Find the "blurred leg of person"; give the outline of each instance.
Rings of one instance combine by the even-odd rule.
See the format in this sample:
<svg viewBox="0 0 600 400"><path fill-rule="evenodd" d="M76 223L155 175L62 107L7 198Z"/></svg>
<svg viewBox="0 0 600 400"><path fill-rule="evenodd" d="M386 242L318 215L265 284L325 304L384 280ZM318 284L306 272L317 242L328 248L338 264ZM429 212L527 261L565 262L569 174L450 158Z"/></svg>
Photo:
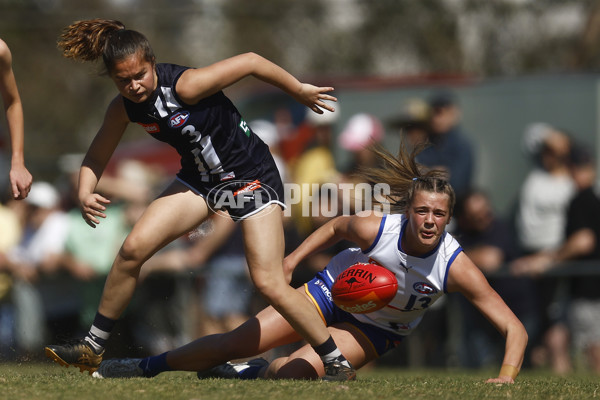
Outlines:
<svg viewBox="0 0 600 400"><path fill-rule="evenodd" d="M569 322L573 339L573 346L576 353L583 362L585 370L592 369L596 374L600 374L600 303L598 300L584 299L578 299L573 301L569 308Z"/></svg>
<svg viewBox="0 0 600 400"><path fill-rule="evenodd" d="M46 333L44 310L42 299L36 287L29 283L20 280L16 280L13 287L12 300L16 310L15 323L15 328L18 346L20 350L29 353L38 352L43 345Z"/></svg>
<svg viewBox="0 0 600 400"><path fill-rule="evenodd" d="M244 255L234 254L230 255L224 254L216 257L209 262L206 278L206 284L203 294L203 302L207 316L211 320L214 331L209 333L219 333L233 330L249 318L251 301L254 290L248 274L246 261Z"/></svg>

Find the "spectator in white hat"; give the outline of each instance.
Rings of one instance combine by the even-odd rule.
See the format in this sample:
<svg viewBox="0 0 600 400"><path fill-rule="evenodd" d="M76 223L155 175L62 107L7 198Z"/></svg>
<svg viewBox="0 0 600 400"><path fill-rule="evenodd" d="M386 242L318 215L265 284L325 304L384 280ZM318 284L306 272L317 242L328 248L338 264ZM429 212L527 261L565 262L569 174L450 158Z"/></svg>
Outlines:
<svg viewBox="0 0 600 400"><path fill-rule="evenodd" d="M263 119L257 119L249 123L251 130L268 146L276 164L283 182L285 183L289 181L287 164L281 155L280 143L281 139L277 127L273 122Z"/></svg>
<svg viewBox="0 0 600 400"><path fill-rule="evenodd" d="M348 121L338 139L340 147L352 153L353 157L353 161L352 170L357 166L373 166L377 159L373 152L369 150L369 145L380 143L384 136L384 130L380 121L372 115L365 113L359 113L352 116Z"/></svg>
<svg viewBox="0 0 600 400"><path fill-rule="evenodd" d="M355 190L357 185L363 183L355 174L363 168L374 167L380 162L375 153L371 150L371 146L381 143L384 137L384 131L383 126L379 119L372 115L367 113L359 113L352 116L347 122L338 138L338 143L341 148L351 153L351 160L348 166L343 169L343 173L341 179L344 183L348 183L352 184L351 189L339 196L340 204L342 211L347 210L351 213L354 213L366 209L364 194L361 190Z"/></svg>

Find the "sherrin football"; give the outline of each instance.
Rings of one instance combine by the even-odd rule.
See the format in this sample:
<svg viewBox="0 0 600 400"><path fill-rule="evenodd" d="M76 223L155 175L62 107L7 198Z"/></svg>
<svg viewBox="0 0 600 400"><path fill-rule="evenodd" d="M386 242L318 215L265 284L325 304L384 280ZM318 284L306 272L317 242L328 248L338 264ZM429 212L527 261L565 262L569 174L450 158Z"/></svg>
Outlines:
<svg viewBox="0 0 600 400"><path fill-rule="evenodd" d="M332 285L332 297L335 304L341 309L347 312L354 313L369 313L380 309L387 305L393 298L397 292L398 286L397 280L393 272L377 264L365 263L357 263L340 273Z"/></svg>

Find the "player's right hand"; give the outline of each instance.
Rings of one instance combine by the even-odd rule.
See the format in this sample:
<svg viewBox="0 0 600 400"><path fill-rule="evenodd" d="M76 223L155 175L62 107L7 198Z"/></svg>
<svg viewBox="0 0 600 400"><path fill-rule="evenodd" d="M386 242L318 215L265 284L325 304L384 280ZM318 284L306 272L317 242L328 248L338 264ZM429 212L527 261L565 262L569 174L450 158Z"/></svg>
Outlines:
<svg viewBox="0 0 600 400"><path fill-rule="evenodd" d="M106 218L106 214L104 212L106 209L106 205L110 204L110 200L107 199L99 194L95 193L91 193L80 198L80 207L83 218L88 225L94 228L101 222L98 217L102 218Z"/></svg>

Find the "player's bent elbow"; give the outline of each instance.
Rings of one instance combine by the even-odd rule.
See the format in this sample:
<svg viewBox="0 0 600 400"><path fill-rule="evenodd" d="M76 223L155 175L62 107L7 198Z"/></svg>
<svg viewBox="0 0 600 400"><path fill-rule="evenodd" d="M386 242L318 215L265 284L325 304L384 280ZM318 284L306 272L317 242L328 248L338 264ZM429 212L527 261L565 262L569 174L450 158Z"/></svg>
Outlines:
<svg viewBox="0 0 600 400"><path fill-rule="evenodd" d="M247 52L240 55L243 57L243 61L248 65L252 66L251 70L256 71L258 65L265 60L263 57L254 52Z"/></svg>
<svg viewBox="0 0 600 400"><path fill-rule="evenodd" d="M248 57L251 59L262 59L263 57L254 52L250 51L245 53L244 52L243 56Z"/></svg>

